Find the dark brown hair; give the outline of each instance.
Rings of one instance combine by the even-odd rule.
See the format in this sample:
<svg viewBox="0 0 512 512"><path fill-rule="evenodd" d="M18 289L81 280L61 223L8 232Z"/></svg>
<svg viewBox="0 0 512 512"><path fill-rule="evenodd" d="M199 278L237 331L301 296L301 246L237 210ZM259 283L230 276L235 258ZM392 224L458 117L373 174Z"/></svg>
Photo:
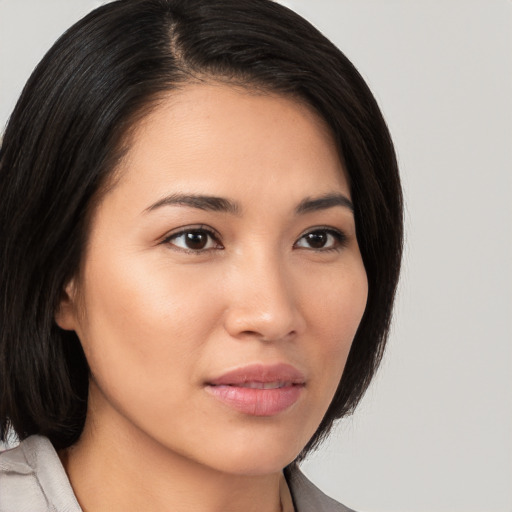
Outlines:
<svg viewBox="0 0 512 512"><path fill-rule="evenodd" d="M47 53L28 81L7 126L0 153L0 438L5 438L10 427L21 439L33 434L47 435L57 449L69 446L80 437L87 412L88 366L76 334L58 329L53 317L65 283L77 272L87 236L87 213L120 159L129 129L151 109L159 95L193 80L213 79L296 97L312 106L328 123L345 163L354 204L357 236L369 283L368 302L335 397L318 429L302 454L315 447L331 428L334 420L352 412L370 383L380 361L388 333L402 250L402 197L394 149L384 119L368 87L350 61L314 27L292 11L269 0L118 0L98 8L69 29Z"/></svg>

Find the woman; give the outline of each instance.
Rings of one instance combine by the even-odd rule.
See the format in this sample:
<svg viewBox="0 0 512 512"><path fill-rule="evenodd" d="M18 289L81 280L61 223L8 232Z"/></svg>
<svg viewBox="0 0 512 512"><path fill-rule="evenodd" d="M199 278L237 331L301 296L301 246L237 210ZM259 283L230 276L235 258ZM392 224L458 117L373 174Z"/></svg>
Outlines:
<svg viewBox="0 0 512 512"><path fill-rule="evenodd" d="M392 143L376 102L352 64L306 21L284 7L267 0L120 0L98 8L70 29L48 53L30 78L5 131L0 158L1 291L1 437L12 427L22 444L0 456L1 510L224 510L292 511L348 510L322 494L300 473L297 463L327 435L335 420L351 412L366 389L381 358L387 334L400 262L402 235L401 193Z"/></svg>

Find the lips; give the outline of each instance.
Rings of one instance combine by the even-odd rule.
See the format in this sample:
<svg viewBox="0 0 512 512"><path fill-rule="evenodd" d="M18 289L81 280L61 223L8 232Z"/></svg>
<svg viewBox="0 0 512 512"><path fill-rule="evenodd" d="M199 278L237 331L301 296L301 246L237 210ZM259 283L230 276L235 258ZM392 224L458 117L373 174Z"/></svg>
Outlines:
<svg viewBox="0 0 512 512"><path fill-rule="evenodd" d="M277 389L290 386L293 384L290 382L261 382L249 381L238 385L238 387L256 389Z"/></svg>
<svg viewBox="0 0 512 512"><path fill-rule="evenodd" d="M256 416L273 416L285 411L298 401L303 391L305 384L305 377L299 370L289 364L262 365L258 364L235 369L207 382L205 387L206 391L225 405L244 414Z"/></svg>

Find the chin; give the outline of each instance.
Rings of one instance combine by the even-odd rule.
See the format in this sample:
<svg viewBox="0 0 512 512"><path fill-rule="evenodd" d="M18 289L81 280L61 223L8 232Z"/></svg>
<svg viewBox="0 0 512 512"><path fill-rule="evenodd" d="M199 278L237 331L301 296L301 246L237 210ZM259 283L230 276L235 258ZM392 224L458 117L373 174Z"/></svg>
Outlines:
<svg viewBox="0 0 512 512"><path fill-rule="evenodd" d="M281 472L284 468L294 460L296 456L290 457L283 457L279 454L271 453L260 453L257 454L253 453L248 453L243 457L227 457L222 461L215 460L216 469L221 472L241 476L262 476Z"/></svg>
<svg viewBox="0 0 512 512"><path fill-rule="evenodd" d="M234 439L223 449L215 450L215 453L211 453L211 466L216 467L219 471L232 474L251 476L274 474L281 471L295 459L303 448L308 439L301 441L293 437L292 432L288 431L283 435L270 438L265 436L251 435L244 439Z"/></svg>

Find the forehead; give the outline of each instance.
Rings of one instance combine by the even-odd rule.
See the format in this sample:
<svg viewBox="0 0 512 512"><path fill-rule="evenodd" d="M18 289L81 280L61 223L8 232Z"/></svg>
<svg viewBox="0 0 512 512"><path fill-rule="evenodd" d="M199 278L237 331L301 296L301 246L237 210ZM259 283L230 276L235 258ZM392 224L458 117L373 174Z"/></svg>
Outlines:
<svg viewBox="0 0 512 512"><path fill-rule="evenodd" d="M118 168L119 186L130 183L154 181L153 187L173 185L185 193L192 187L195 191L229 195L232 190L238 191L242 188L261 188L261 179L292 192L295 183L304 187L315 187L317 193L329 193L334 186L349 195L346 174L337 148L329 127L313 108L296 98L218 83L203 83L187 85L160 98L149 114L136 124L129 139L125 156Z"/></svg>

